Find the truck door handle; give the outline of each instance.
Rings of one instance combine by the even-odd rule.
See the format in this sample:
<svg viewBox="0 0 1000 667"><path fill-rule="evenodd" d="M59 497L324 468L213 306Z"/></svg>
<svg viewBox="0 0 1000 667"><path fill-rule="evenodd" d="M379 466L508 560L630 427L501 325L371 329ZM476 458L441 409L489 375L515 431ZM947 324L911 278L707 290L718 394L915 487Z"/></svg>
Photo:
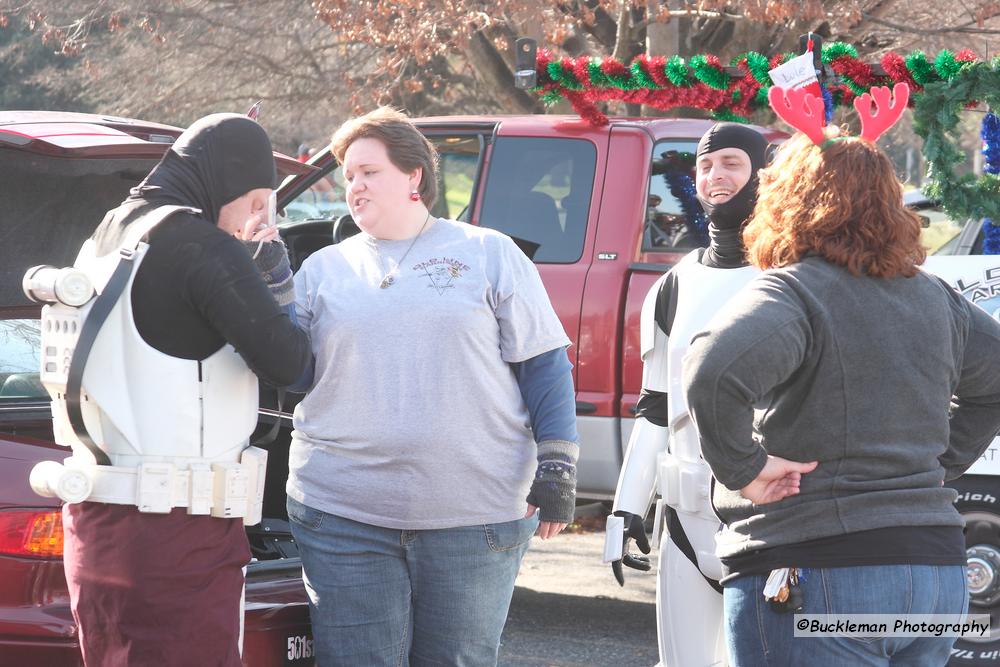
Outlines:
<svg viewBox="0 0 1000 667"><path fill-rule="evenodd" d="M597 406L592 403L580 401L576 401L576 412L579 414L591 414L597 411Z"/></svg>

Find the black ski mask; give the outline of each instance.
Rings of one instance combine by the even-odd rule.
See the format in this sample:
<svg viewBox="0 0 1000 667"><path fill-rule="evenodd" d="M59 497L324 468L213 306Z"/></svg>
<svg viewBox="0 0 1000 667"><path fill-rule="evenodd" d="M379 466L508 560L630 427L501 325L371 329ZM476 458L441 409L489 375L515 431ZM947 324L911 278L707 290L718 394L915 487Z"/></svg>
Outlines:
<svg viewBox="0 0 1000 667"><path fill-rule="evenodd" d="M264 129L255 121L245 116L222 113L201 118L184 131L140 185L134 188L115 214L105 219L94 235L100 254L116 249L124 233L124 228L151 207L170 205L193 207L202 210L200 217L217 225L219 212L223 206L254 189L276 187L277 175L270 141Z"/></svg>
<svg viewBox="0 0 1000 667"><path fill-rule="evenodd" d="M735 148L744 151L750 159L751 175L746 184L730 199L722 204L714 205L699 197L698 198L709 219L710 244L703 256L703 263L724 268L738 267L746 264L745 253L742 243L741 232L743 224L752 213L757 200L758 171L766 166L768 142L760 133L744 125L735 123L718 123L708 130L697 145L696 160L707 154L726 148Z"/></svg>

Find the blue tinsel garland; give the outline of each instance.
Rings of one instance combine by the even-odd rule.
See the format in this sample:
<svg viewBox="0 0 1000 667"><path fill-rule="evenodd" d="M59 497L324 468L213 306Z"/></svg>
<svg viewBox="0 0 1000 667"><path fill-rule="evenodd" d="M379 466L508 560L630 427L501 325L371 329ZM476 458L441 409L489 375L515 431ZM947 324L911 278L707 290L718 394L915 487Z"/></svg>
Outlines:
<svg viewBox="0 0 1000 667"><path fill-rule="evenodd" d="M690 233L699 246L707 246L709 242L707 227L707 218L696 196L696 190L693 178L684 172L668 169L663 175L671 194L678 200Z"/></svg>
<svg viewBox="0 0 1000 667"><path fill-rule="evenodd" d="M834 104L832 95L825 85L820 84L820 88L824 102L824 112L826 124L832 121L834 110Z"/></svg>
<svg viewBox="0 0 1000 667"><path fill-rule="evenodd" d="M984 171L989 174L996 175L1000 172L1000 119L990 111L984 118L981 129L982 147L982 152L985 158ZM983 248L983 254L992 255L1000 254L1000 227L991 220L987 218L983 220L982 227L984 237Z"/></svg>

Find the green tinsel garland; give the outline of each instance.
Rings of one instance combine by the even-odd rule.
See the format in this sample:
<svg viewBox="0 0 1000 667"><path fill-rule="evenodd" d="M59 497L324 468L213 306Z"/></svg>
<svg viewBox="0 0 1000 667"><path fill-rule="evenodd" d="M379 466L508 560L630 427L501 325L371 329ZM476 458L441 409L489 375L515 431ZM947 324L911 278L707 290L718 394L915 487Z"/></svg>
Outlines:
<svg viewBox="0 0 1000 667"><path fill-rule="evenodd" d="M905 62L908 69L913 77L914 81L922 86L937 80L937 74L933 67L928 61L925 55L922 51L916 50L906 57Z"/></svg>
<svg viewBox="0 0 1000 667"><path fill-rule="evenodd" d="M753 75L756 81L762 85L768 87L772 84L769 73L770 67L768 59L760 53L752 52L747 52L733 59L732 65L735 65L745 58L747 61L748 68Z"/></svg>
<svg viewBox="0 0 1000 667"><path fill-rule="evenodd" d="M691 85L691 80L689 76L688 68L683 58L675 55L668 59L664 69L666 75L670 82L676 86L683 87Z"/></svg>
<svg viewBox="0 0 1000 667"><path fill-rule="evenodd" d="M691 68L698 79L710 87L719 90L726 90L729 86L729 75L721 69L710 64L705 55L696 55L691 58L689 62Z"/></svg>
<svg viewBox="0 0 1000 667"><path fill-rule="evenodd" d="M613 85L609 77L606 76L601 69L599 59L592 59L587 66L589 78L592 86L597 87L607 87Z"/></svg>
<svg viewBox="0 0 1000 667"><path fill-rule="evenodd" d="M643 87L651 89L658 89L660 88L641 64L639 60L634 60L630 66L630 71L633 79Z"/></svg>
<svg viewBox="0 0 1000 667"><path fill-rule="evenodd" d="M952 52L946 49L941 51L935 59L934 68L940 78L944 80L949 80L956 76L962 67L962 63L959 63Z"/></svg>
<svg viewBox="0 0 1000 667"><path fill-rule="evenodd" d="M548 64L547 69L548 76L554 81L568 90L583 90L583 87L576 79L571 70L564 70L559 62L553 62Z"/></svg>
<svg viewBox="0 0 1000 667"><path fill-rule="evenodd" d="M749 123L748 119L738 115L727 109L722 109L713 112L713 118L720 121L732 122L745 124Z"/></svg>
<svg viewBox="0 0 1000 667"><path fill-rule="evenodd" d="M562 94L556 90L550 90L541 95L542 103L547 106L551 106L556 104L562 100Z"/></svg>
<svg viewBox="0 0 1000 667"><path fill-rule="evenodd" d="M831 42L823 46L821 56L822 62L828 64L834 60L843 56L854 58L858 58L858 53L856 48L849 44L841 42Z"/></svg>

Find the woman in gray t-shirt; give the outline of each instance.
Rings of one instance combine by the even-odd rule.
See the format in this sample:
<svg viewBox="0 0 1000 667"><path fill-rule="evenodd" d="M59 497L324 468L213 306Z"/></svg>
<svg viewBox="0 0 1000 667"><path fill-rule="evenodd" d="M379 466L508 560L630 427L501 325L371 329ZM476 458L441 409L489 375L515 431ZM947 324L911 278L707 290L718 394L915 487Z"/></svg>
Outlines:
<svg viewBox="0 0 1000 667"><path fill-rule="evenodd" d="M533 264L508 237L491 230L435 217L428 211L436 196L436 153L405 115L384 107L343 125L334 136L333 151L344 170L348 206L362 233L310 255L294 279L299 323L309 332L316 365L311 387L295 411L287 492L292 530L301 551L319 664L328 665L396 665L407 654L411 663L494 665L518 567L533 533L551 538L573 517L578 449L571 367L564 349L569 343Z"/></svg>

